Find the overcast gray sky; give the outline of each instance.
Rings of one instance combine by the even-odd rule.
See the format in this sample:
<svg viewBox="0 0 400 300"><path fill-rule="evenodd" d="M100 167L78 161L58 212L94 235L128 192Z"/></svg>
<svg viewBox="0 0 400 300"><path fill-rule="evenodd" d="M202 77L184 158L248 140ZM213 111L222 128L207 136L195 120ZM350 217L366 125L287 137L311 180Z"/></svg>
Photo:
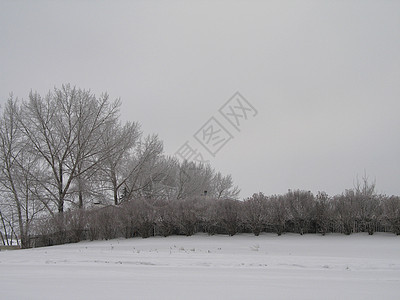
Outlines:
<svg viewBox="0 0 400 300"><path fill-rule="evenodd" d="M114 98L120 97L123 101L122 112L123 120L139 121L145 133L157 133L164 142L166 153L172 155L187 141L208 159L217 170L231 174L242 190L242 198L263 190L265 194L284 193L288 188L327 192L332 195L353 187L353 180L366 171L371 179L376 179L378 192L400 195L400 117L400 1L125 1L4 1L0 1L0 100L3 104L11 91L20 98L27 98L30 89L43 93L66 82L92 91L97 94L106 91ZM213 158L193 136L213 115L233 137ZM217 111L236 91L240 92L258 112L254 118L252 113L245 122L241 118L240 133Z"/></svg>

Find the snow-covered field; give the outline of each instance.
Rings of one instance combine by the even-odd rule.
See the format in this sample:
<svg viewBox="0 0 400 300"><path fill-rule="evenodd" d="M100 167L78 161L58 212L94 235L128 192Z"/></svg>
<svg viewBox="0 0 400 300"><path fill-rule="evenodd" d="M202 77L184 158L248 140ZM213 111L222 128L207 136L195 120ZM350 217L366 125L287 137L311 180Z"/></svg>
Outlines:
<svg viewBox="0 0 400 300"><path fill-rule="evenodd" d="M400 299L400 236L380 233L370 236L364 234L344 235L300 235L288 234L281 236L266 234L256 237L251 235L225 236L209 236L200 234L190 237L176 236L164 238L160 237L145 239L138 238L88 242L43 248L0 252L0 299Z"/></svg>

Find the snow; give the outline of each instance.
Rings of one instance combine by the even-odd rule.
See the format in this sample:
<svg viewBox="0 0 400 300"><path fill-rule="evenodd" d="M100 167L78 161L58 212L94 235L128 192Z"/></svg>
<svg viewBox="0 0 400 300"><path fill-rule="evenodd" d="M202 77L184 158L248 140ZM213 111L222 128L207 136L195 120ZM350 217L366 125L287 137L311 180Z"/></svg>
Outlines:
<svg viewBox="0 0 400 300"><path fill-rule="evenodd" d="M33 249L0 252L0 288L3 299L400 299L400 236L379 233L371 236L365 234L341 235L303 235L288 234L281 236L263 234L258 237L244 234L231 237L222 235L210 236L199 234L189 237L180 236L125 239L89 242Z"/></svg>

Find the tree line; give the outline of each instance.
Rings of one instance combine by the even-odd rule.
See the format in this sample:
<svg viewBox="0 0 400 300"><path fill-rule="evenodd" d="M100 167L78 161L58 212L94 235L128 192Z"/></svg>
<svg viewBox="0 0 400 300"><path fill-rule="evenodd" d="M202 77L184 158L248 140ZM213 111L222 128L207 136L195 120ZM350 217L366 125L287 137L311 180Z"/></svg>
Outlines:
<svg viewBox="0 0 400 300"><path fill-rule="evenodd" d="M51 245L79 241L85 239L95 240L102 239L141 237L179 235L189 236L201 232L211 235L218 234L234 235L240 233L252 233L257 236L264 231L280 235L285 233L314 234L340 233L349 235L353 233L366 232L371 235L375 232L392 232L400 236L400 197L379 195L374 192L374 185L365 180L362 184L339 195L331 197L321 192L315 195L309 191L295 190L282 195L267 196L262 193L258 193L242 201L228 198L212 198L205 195L180 199L158 200L154 198L134 198L117 206L109 206L88 210L76 210L65 213L62 219L58 216L41 220L37 225L38 235L31 242L32 246Z"/></svg>
<svg viewBox="0 0 400 300"><path fill-rule="evenodd" d="M10 239L14 238L24 247L29 247L29 237L36 234L38 221L46 219L56 219L66 227L69 212L80 212L98 206L112 204L118 207L135 199L151 199L155 201L175 199L184 199L201 195L205 190L210 197L223 198L237 198L240 190L233 183L232 177L216 171L208 165L178 160L164 154L162 141L155 134L144 135L138 122L121 123L120 116L121 100L111 100L106 93L97 96L89 91L67 85L55 89L44 96L32 91L26 101L20 101L11 95L2 109L0 121L0 238L3 243L10 243Z"/></svg>
<svg viewBox="0 0 400 300"><path fill-rule="evenodd" d="M185 161L181 162L164 154L162 141L154 134L144 135L138 122L121 123L119 113L122 102L118 99L112 101L106 93L96 97L90 91L64 85L44 96L32 91L26 101L20 101L11 95L2 109L0 120L0 239L3 244L10 244L16 240L23 248L75 242L85 239L109 239L117 237L187 235L202 232L210 234L227 234L273 232L280 235L286 232L304 233L345 233L386 231L400 234L400 197L376 194L375 184L364 177L355 187L335 196L320 192L315 195L309 191L291 190L282 195L266 195L259 193L243 200L238 199L239 191L231 176L222 174L206 164Z"/></svg>

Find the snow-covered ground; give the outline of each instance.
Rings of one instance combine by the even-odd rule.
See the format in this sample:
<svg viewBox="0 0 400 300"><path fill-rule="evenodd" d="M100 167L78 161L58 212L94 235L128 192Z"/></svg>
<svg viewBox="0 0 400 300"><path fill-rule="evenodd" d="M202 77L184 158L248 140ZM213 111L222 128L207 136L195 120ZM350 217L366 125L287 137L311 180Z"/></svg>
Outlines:
<svg viewBox="0 0 400 300"><path fill-rule="evenodd" d="M338 235L300 235L288 234L281 236L266 234L256 237L251 235L225 236L209 236L200 234L190 237L176 236L164 238L160 237L145 239L138 238L88 242L43 248L0 252L0 299L400 299L400 236L379 233L372 236L356 234L350 236Z"/></svg>

